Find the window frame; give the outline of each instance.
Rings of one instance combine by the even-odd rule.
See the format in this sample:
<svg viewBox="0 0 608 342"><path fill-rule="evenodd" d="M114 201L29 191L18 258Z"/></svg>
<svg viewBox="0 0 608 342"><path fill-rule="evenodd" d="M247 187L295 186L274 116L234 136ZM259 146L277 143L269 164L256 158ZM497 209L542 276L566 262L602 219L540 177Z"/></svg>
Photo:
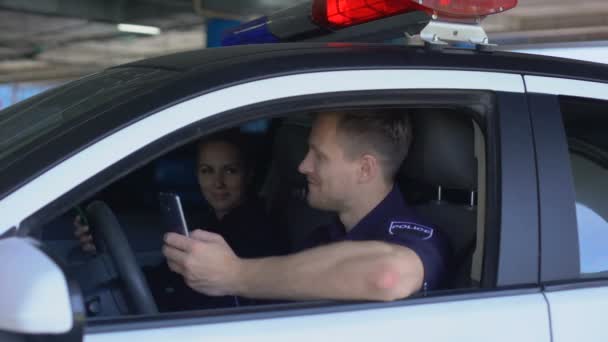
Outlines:
<svg viewBox="0 0 608 342"><path fill-rule="evenodd" d="M499 254L489 253L487 258L497 258L484 264L484 275L481 289L464 289L437 291L426 297L419 296L390 303L367 303L318 301L307 303L278 304L261 307L251 307L190 311L175 313L165 313L146 318L122 317L111 319L91 319L86 326L89 333L100 333L118 329L135 330L153 326L157 327L160 322L173 326L222 322L305 315L331 312L354 311L379 308L387 308L408 305L417 305L534 293L539 291L531 278L520 283L506 275L499 275L498 265L504 269L514 270L517 264L515 258L528 257L538 252L534 249L527 253L508 247L522 238L519 231L506 238L502 232L491 232L487 229L486 250L497 251L504 247L511 252ZM406 90L402 91L380 91L364 94L353 92L317 95L257 105L223 114L220 120L207 119L158 140L150 146L130 157L132 165L142 165L155 155L162 154L168 150L167 146L174 146L190 141L204 133L232 126L250 120L280 116L286 113L283 108L289 108L292 112L336 108L351 108L375 106L381 103L386 106L410 106L415 103L419 106L433 104L439 106L445 105L467 107L466 103L486 92L472 91L449 91ZM509 105L510 110L501 115L502 119L493 121L488 119L481 127L504 124L504 121L517 122L511 115L521 109L512 104L519 102L512 97L520 97L519 106L525 105L523 94L494 94L503 106ZM488 176L487 203L494 201L501 202L497 193L488 187L498 189L498 185L489 185L496 180L496 176ZM495 222L498 231L503 221L493 211L502 209L500 205L488 205L487 217ZM102 178L91 180L99 187L114 181L116 171L108 171ZM502 146L501 151L509 150L512 156L517 155L519 146ZM509 212L519 211L524 204L511 203ZM531 188L524 184L518 186L505 184L500 187L514 187L513 194L519 188ZM323 105L322 97L332 96L331 105ZM496 156L488 160L489 169L494 165L498 165ZM536 279L536 266L532 265L528 272ZM491 148L486 141L488 156L493 151L498 151L497 147ZM489 134L497 139L502 128L495 127L497 135ZM504 174L498 170L486 170L487 173ZM502 178L514 184L515 177ZM71 195L81 198L85 192L79 192ZM505 282L499 287L493 287L498 280ZM521 123L527 120L527 113L523 112ZM507 134L501 134L503 141L494 143L505 143ZM490 240L498 240L498 236L502 236L502 240L491 244ZM518 130L517 125L511 125L510 130ZM530 215L529 220L536 220L535 215ZM126 167L115 165L110 169ZM264 117L258 114L265 113ZM200 126L206 126L204 130Z"/></svg>
<svg viewBox="0 0 608 342"><path fill-rule="evenodd" d="M545 284L550 284L564 281L577 279L579 275L579 261L578 236L574 203L575 199L574 185L571 173L568 146L558 96L550 94L535 94L528 95L534 138L537 166L539 192L540 240L540 281Z"/></svg>
<svg viewBox="0 0 608 342"><path fill-rule="evenodd" d="M105 186L162 154L202 135L246 121L279 116L287 112L335 108L375 106L427 106L431 104L438 107L457 106L475 111L486 105L489 111L500 115L488 115L486 122L479 124L486 135L487 195L486 226L495 225L496 232L486 231L485 249L492 260L484 263L483 288L498 284L498 288L477 291L455 290L427 297L415 298L389 303L303 303L291 304L281 312L281 306L266 313L260 312L249 313L236 310L220 310L207 317L196 311L139 318L121 318L114 320L100 320L87 327L87 331L92 333L104 331L110 326L139 329L148 326L158 327L159 322L170 320L179 325L195 320L199 323L210 322L226 319L256 319L276 315L276 309L282 317L293 311L292 315L300 315L297 310L308 305L312 306L311 313L330 310L352 310L443 302L476 298L488 298L530 293L537 293L538 265L528 261L538 254L537 244L538 234L536 223L538 219L535 210L526 203L509 200L523 191L531 202L535 202L536 192L531 136L523 142L513 143L514 134L523 130L530 130L528 113L524 94L495 91L466 90L408 89L394 90L356 91L299 96L259 103L216 114L181 128L156 140L90 178L29 217L22 223L20 233L25 235ZM514 214L521 212L526 229L510 229L507 233L503 228L512 226ZM496 100L492 102L474 101L470 100L492 92ZM521 240L529 242L527 251L514 248ZM522 154L526 155L524 163L520 162Z"/></svg>

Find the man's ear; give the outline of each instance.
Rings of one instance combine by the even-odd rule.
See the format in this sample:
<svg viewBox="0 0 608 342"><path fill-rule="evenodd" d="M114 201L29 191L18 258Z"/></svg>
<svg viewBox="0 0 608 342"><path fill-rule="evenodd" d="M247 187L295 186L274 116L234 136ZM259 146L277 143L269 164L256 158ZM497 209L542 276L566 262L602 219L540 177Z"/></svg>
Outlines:
<svg viewBox="0 0 608 342"><path fill-rule="evenodd" d="M380 172L378 159L374 156L370 154L365 154L360 157L359 166L359 179L360 183L368 183L376 178Z"/></svg>

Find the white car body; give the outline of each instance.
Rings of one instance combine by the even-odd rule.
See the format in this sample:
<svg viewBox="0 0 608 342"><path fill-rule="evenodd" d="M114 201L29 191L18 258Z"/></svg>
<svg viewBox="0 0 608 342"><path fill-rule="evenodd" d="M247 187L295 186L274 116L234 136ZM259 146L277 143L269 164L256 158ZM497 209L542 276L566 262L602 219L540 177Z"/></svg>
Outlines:
<svg viewBox="0 0 608 342"><path fill-rule="evenodd" d="M523 99L570 96L601 101L608 101L608 77L601 81L556 75L538 75L531 71L495 70L473 70L471 66L430 68L405 65L402 69L344 67L350 70L300 71L284 75L271 75L224 86L171 104L101 137L43 171L0 200L0 234L5 234L5 240L0 240L0 254L5 261L17 256L23 263L23 268L0 266L2 298L22 300L26 312L31 304L54 306L55 320L41 316L30 317L31 329L21 323L11 325L10 313L0 310L0 331L16 334L24 332L58 334L73 329L66 320L71 314L62 300L74 296L61 270L37 249L26 247L38 244L15 233L30 227L26 221L81 187L88 187L87 182L146 148L178 131L213 117L221 117L226 112L243 110L250 105L309 96L333 96L342 92L361 92L445 90L496 93ZM308 308L300 306L257 312L235 310L217 315L195 312L180 316L162 315L151 317L133 316L104 321L92 319L79 336L70 335L70 339L92 342L117 341L255 341L364 340L393 341L397 340L432 341L607 341L608 336L603 317L608 304L608 285L600 279L559 283L566 288L548 291L543 283L517 283L516 267L526 268L525 262L510 261L500 253L498 259L498 286L480 291L458 291L390 303L337 303ZM28 283L10 284L10 273L29 272L46 273L49 278L37 278L48 293L36 295L58 300L64 307L34 298L22 298ZM529 227L524 215L502 215L500 225L504 228L501 243L508 244L511 231L542 228L538 226ZM499 194L502 202L537 203L548 200L542 183L539 187L540 199L519 198L519 189L504 187ZM518 155L504 146L502 164L517 165ZM527 138L525 132L514 132L521 135L524 145ZM503 268L510 268L512 272L499 273ZM526 241L521 241L522 250L526 248ZM502 117L501 124L511 119ZM535 276L543 278L539 269ZM13 254L13 250L21 251L19 255ZM525 61L525 57L513 57Z"/></svg>

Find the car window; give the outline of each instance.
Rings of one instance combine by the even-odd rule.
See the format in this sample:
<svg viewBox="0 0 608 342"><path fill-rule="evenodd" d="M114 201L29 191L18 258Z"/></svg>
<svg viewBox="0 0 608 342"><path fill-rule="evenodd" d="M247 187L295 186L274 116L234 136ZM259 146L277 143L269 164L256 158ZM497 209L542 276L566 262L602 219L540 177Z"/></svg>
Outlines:
<svg viewBox="0 0 608 342"><path fill-rule="evenodd" d="M608 253L606 248L608 241L608 140L602 131L607 128L608 102L584 100L562 100L562 109L569 146L572 173L576 195L576 201L575 205L578 229L580 264L580 271L582 276L593 276L603 272L608 272Z"/></svg>
<svg viewBox="0 0 608 342"><path fill-rule="evenodd" d="M212 217L212 205L201 177L197 181L195 159L201 153L199 140L193 141L158 158L105 188L79 205L83 210L99 199L111 208L127 238L137 263L141 268L160 312L169 312L273 304L277 301L259 300L228 296L214 298L197 293L185 285L183 278L169 269L161 250L166 229L159 211L158 194L163 191L179 194L188 226L192 229L203 228L220 234L238 254L244 257L257 257L283 254L300 250L309 245L315 229L333 222L333 217L326 212L312 208L306 202L306 179L297 169L306 154L312 119L308 112L276 119L250 121L229 129L240 131L239 136L246 141L246 154L255 158L251 190L255 199L247 211L235 212L235 225L249 227L245 230L227 229ZM471 280L471 266L477 230L477 201L473 200L477 191L477 158L474 147L475 136L474 123L471 118L456 110L410 110L419 142L412 146L409 158L397 176L397 185L405 191L408 201L419 217L442 229L454 253L454 275L445 280L444 288L478 288L480 283ZM129 313L128 295L119 291L120 280L110 263L99 261L107 259L103 246L96 244L97 252L92 254L74 239L76 210L71 210L44 227L41 236L47 247L67 265L67 271L80 285L88 304L87 313L89 317L117 316ZM460 132L444 139L459 141L461 146L457 150L459 161L455 167L466 174L465 179L448 177L441 195L442 201L436 201L437 193L442 175L431 177L420 172L419 166L429 142L436 134L435 125L446 125ZM268 227L273 231L262 231L253 227ZM205 165L204 176L211 172ZM441 144L433 149L444 149ZM239 215L246 217L246 224ZM436 213L443 214L439 220Z"/></svg>
<svg viewBox="0 0 608 342"><path fill-rule="evenodd" d="M575 184L576 196L576 212L579 235L580 261L581 273L586 274L608 271L608 254L605 249L608 244L608 203L605 199L608 195L608 170L600 165L582 156L575 154L571 154L572 170Z"/></svg>

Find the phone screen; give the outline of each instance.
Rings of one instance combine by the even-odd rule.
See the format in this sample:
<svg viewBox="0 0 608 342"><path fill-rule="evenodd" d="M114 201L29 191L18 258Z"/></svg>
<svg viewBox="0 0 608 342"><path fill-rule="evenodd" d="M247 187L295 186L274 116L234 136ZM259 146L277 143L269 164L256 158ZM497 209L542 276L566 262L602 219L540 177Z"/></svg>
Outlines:
<svg viewBox="0 0 608 342"><path fill-rule="evenodd" d="M168 231L173 232L187 236L189 236L189 231L186 222L181 203L180 199L178 195L173 193L160 193L159 195L160 209Z"/></svg>

